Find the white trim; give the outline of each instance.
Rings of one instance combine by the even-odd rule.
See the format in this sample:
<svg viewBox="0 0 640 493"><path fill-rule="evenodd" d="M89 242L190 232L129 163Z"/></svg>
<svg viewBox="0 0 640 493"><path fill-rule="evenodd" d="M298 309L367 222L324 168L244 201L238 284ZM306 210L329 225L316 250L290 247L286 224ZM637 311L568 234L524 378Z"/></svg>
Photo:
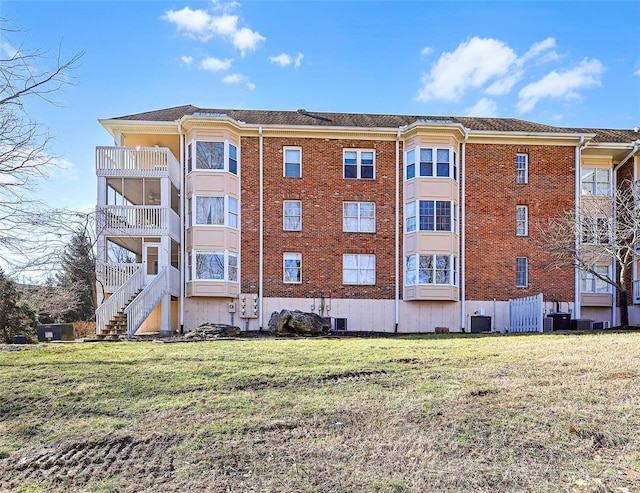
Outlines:
<svg viewBox="0 0 640 493"><path fill-rule="evenodd" d="M283 225L283 231L302 231L302 200L296 200L284 199L282 207ZM286 216L286 207L287 203L295 203L299 204L299 228L293 229L295 228L286 228L286 221L287 217L296 217L294 216Z"/></svg>
<svg viewBox="0 0 640 493"><path fill-rule="evenodd" d="M298 252L283 252L283 275L282 279L284 284L302 284L302 253ZM296 268L298 272L298 281L293 281L287 280L286 271L287 273L286 262L287 260L291 261L292 260L299 262L299 264ZM289 258L286 257L289 256Z"/></svg>
<svg viewBox="0 0 640 493"><path fill-rule="evenodd" d="M376 180L376 149L343 148L343 169L342 178L346 180ZM373 166L373 177L369 178L362 178L362 167L364 166L368 167ZM362 153L372 153L373 161L372 165L367 164L365 165L362 164ZM356 152L356 164L346 164L346 152ZM356 177L351 177L347 178L345 171L347 166L356 166Z"/></svg>
<svg viewBox="0 0 640 493"><path fill-rule="evenodd" d="M529 153L516 153L516 184L528 184L529 170ZM524 170L523 168L524 176L524 181L518 181L518 172L521 171L518 167L519 163L519 158L524 157Z"/></svg>
<svg viewBox="0 0 640 493"><path fill-rule="evenodd" d="M516 236L520 237L524 237L528 236L528 225L529 221L528 210L528 205L516 205ZM524 211L524 218L522 219L519 218L519 211ZM519 227L521 223L523 226L523 231L519 231Z"/></svg>
<svg viewBox="0 0 640 493"><path fill-rule="evenodd" d="M515 283L517 288L525 288L529 287L529 279L528 274L529 272L528 257L524 256L517 256L516 259L516 283ZM522 285L518 284L518 259L524 259L525 261L525 283Z"/></svg>
<svg viewBox="0 0 640 493"><path fill-rule="evenodd" d="M342 231L348 233L359 233L372 234L376 233L376 202L352 201L343 201L343 212L342 219L343 224ZM362 216L361 213L361 205L373 205L373 230L370 231L366 230L362 230L361 225ZM357 221L357 230L346 230L346 221L347 217L351 218L355 218ZM357 204L357 216L346 216L346 209L348 204Z"/></svg>
<svg viewBox="0 0 640 493"><path fill-rule="evenodd" d="M376 285L376 254L366 254L346 253L342 255L343 259L342 266L343 278L342 285ZM345 258L349 256L350 257L355 257L356 265L357 263L356 269L359 279L359 275L361 271L359 263L359 259L365 257L372 258L374 263L373 268L373 282L345 282ZM370 268L365 270L371 270Z"/></svg>
<svg viewBox="0 0 640 493"><path fill-rule="evenodd" d="M283 166L282 173L284 178L302 178L302 163L303 159L302 154L302 146L283 146L283 152L282 150L283 160ZM288 164L298 164L299 168L299 176L288 176L286 173L286 168L287 162L286 158L287 154L287 151L299 151L299 162L296 163L292 162Z"/></svg>

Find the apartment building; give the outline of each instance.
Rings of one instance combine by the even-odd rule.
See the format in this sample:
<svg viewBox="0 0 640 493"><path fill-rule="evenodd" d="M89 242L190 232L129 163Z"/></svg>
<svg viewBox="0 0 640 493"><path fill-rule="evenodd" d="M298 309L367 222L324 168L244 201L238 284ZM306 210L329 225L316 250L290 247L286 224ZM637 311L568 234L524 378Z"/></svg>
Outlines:
<svg viewBox="0 0 640 493"><path fill-rule="evenodd" d="M182 106L99 121L114 138L114 147L97 147L98 207L98 289L105 303L97 311L98 332L169 333L191 329L203 323L229 323L251 331L266 328L271 313L285 308L312 311L331 318L337 329L432 333L438 327L469 332L473 315L490 315L493 329L509 326L508 300L542 293L546 311L569 311L573 317L613 323L617 320L616 296L610 286L571 268L552 269L536 224L587 201L610 195L619 176L637 178L639 133L635 130L574 129L554 127L515 119L362 114L213 109ZM633 290L633 303L640 303L640 289ZM601 269L614 272L613 260ZM637 272L635 265L631 274L635 288ZM640 318L634 304L631 317Z"/></svg>

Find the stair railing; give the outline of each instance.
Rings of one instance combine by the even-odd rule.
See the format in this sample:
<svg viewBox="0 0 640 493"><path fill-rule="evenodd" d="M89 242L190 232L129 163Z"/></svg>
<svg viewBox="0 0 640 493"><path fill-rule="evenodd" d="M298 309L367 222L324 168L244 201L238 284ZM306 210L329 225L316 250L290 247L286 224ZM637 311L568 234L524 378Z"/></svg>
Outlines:
<svg viewBox="0 0 640 493"><path fill-rule="evenodd" d="M137 291L143 287L144 279L143 270L141 266L135 271L133 275L112 294L96 311L96 331L104 332L106 326L125 305Z"/></svg>
<svg viewBox="0 0 640 493"><path fill-rule="evenodd" d="M131 338L162 299L164 295L168 293L168 271L165 266L161 271L127 307L124 311L127 317L127 338Z"/></svg>

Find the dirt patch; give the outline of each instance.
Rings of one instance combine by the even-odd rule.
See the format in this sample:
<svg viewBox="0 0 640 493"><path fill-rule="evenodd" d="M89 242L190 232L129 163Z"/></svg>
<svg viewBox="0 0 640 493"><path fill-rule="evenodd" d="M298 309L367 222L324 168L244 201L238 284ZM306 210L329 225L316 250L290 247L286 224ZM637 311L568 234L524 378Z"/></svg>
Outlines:
<svg viewBox="0 0 640 493"><path fill-rule="evenodd" d="M179 442L176 438L157 435L142 439L137 439L130 436L112 437L84 442L72 442L53 448L44 448L22 456L11 455L0 461L0 487L12 489L27 483L38 484L45 483L57 487L77 487L88 483L121 477L137 491L170 481L174 474L173 457L170 449Z"/></svg>

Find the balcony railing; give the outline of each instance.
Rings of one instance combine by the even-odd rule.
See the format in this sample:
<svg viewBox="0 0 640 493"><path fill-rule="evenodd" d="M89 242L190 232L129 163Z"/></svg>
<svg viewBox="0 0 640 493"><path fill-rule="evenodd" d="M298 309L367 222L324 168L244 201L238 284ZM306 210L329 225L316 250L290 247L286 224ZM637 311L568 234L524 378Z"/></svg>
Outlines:
<svg viewBox="0 0 640 493"><path fill-rule="evenodd" d="M111 147L101 146L96 148L96 170L98 176L109 176L160 177L168 175L173 183L177 185L180 181L180 166L178 161L173 155L170 149L165 147Z"/></svg>
<svg viewBox="0 0 640 493"><path fill-rule="evenodd" d="M128 206L108 205L97 207L97 224L99 234L122 235L137 235L135 236L169 234L177 241L180 237L180 221L178 215L172 210L167 207L157 206Z"/></svg>
<svg viewBox="0 0 640 493"><path fill-rule="evenodd" d="M97 263L96 268L97 279L102 285L105 292L114 292L128 280L143 265L140 263Z"/></svg>

